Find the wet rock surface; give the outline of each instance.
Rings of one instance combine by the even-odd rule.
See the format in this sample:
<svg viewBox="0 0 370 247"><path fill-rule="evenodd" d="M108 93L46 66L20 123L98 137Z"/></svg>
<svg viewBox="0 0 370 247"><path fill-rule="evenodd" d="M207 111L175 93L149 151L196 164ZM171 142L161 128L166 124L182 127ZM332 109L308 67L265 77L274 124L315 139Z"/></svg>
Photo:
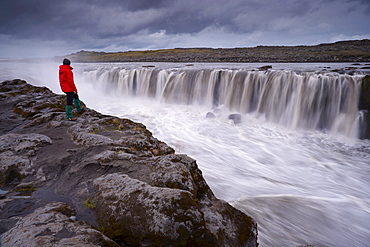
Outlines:
<svg viewBox="0 0 370 247"><path fill-rule="evenodd" d="M359 105L359 109L361 110L360 130L361 128L360 138L365 139L370 139L370 75L366 75L362 80L362 87Z"/></svg>
<svg viewBox="0 0 370 247"><path fill-rule="evenodd" d="M74 210L64 203L58 202L54 202L38 208L32 213L22 218L8 231L2 235L2 246L86 246L120 246L116 243L107 237L87 223L82 221L75 221L70 218L75 214Z"/></svg>
<svg viewBox="0 0 370 247"><path fill-rule="evenodd" d="M236 124L238 124L242 122L242 118L241 114L230 114L228 117L229 120L231 120Z"/></svg>
<svg viewBox="0 0 370 247"><path fill-rule="evenodd" d="M257 246L257 227L253 219L223 201L216 198L206 183L195 161L188 156L175 154L173 149L166 144L154 138L144 125L131 121L101 114L88 108L81 114L74 113L78 118L76 122L65 121L65 96L52 93L49 89L32 86L21 80L5 81L0 84L0 186L2 191L7 191L0 201L0 224L1 246L192 246Z"/></svg>

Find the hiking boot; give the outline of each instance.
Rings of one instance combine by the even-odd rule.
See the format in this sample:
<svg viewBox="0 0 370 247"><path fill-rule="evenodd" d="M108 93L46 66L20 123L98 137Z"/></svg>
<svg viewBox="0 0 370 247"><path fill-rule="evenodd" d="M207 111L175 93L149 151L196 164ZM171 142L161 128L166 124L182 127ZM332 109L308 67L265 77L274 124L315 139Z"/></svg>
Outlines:
<svg viewBox="0 0 370 247"><path fill-rule="evenodd" d="M85 111L86 107L83 105L81 105L80 110L76 110L79 112L77 113L83 113Z"/></svg>
<svg viewBox="0 0 370 247"><path fill-rule="evenodd" d="M71 118L67 118L68 121L76 121L78 119L74 117Z"/></svg>

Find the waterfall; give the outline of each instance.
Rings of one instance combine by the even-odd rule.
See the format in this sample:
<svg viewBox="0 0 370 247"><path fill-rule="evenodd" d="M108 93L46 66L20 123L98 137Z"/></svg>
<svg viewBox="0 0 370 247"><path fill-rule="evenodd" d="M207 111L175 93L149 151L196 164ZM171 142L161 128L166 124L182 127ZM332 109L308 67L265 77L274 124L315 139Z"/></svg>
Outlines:
<svg viewBox="0 0 370 247"><path fill-rule="evenodd" d="M254 114L258 117L263 117L268 121L274 122L293 129L318 130L328 131L354 137L358 136L359 114L358 106L362 76L357 75L353 76L334 73L297 72L284 70L274 71L237 70L221 69L154 69L150 68L130 69L119 68L107 69L101 68L93 71L84 72L84 78L98 87L106 93L113 93L119 96L130 96L150 98L174 104L202 105L210 108L225 107L231 111L238 112L242 114Z"/></svg>

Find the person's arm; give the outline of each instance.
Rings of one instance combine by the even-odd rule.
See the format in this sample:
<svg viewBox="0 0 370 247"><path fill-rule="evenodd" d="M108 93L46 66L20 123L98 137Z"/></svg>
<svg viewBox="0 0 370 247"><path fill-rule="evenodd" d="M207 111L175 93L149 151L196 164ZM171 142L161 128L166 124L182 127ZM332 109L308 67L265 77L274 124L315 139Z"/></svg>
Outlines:
<svg viewBox="0 0 370 247"><path fill-rule="evenodd" d="M67 80L70 86L70 87L73 91L73 92L77 94L78 92L74 82L74 78L73 73L72 71L68 71L67 75L67 79L69 80Z"/></svg>

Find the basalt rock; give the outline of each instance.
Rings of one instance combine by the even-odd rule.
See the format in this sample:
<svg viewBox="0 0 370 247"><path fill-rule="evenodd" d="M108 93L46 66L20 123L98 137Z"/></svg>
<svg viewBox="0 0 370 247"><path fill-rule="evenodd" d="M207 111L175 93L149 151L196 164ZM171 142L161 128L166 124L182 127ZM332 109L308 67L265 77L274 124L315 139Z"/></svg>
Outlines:
<svg viewBox="0 0 370 247"><path fill-rule="evenodd" d="M273 68L272 67L271 65L265 65L267 66L262 66L258 68L258 69L262 71L266 71Z"/></svg>
<svg viewBox="0 0 370 247"><path fill-rule="evenodd" d="M214 113L210 112L207 112L206 117L207 118L215 118L216 117Z"/></svg>
<svg viewBox="0 0 370 247"><path fill-rule="evenodd" d="M14 80L0 83L0 177L1 189L9 191L0 202L0 224L1 246L199 246L257 246L257 227L253 219L213 195L195 161L188 156L175 154L171 147L153 137L151 132L142 124L131 121L101 114L88 108L81 114L74 112L78 119L74 122L65 120L65 96L52 93L49 89L32 86L21 80Z"/></svg>
<svg viewBox="0 0 370 247"><path fill-rule="evenodd" d="M240 114L230 114L228 117L229 120L231 120L236 124L238 124L242 122L242 118Z"/></svg>
<svg viewBox="0 0 370 247"><path fill-rule="evenodd" d="M359 107L360 110L365 110L370 111L370 75L366 75L362 80L362 87L360 100Z"/></svg>
<svg viewBox="0 0 370 247"><path fill-rule="evenodd" d="M55 202L46 205L37 209L32 213L19 220L10 230L3 234L1 242L2 246L74 246L78 247L82 246L115 246L120 246L85 222L72 220L70 217L74 215L75 211L65 203Z"/></svg>
<svg viewBox="0 0 370 247"><path fill-rule="evenodd" d="M30 175L35 173L32 163L31 159L29 157L34 155L38 148L43 145L52 143L51 139L45 135L35 134L13 134L11 133L0 136L0 186L7 186L14 183L19 182L22 178Z"/></svg>
<svg viewBox="0 0 370 247"><path fill-rule="evenodd" d="M178 189L173 189L166 187L158 187L152 186L140 180L131 178L127 174L113 173L115 174L104 175L93 182L97 189L96 199L97 205L97 215L99 219L99 224L105 233L111 238L125 242L135 246L147 245L150 246L204 246L208 243L212 246L217 246L217 238L206 227L205 221L197 200L190 192Z"/></svg>
<svg viewBox="0 0 370 247"><path fill-rule="evenodd" d="M365 139L370 139L370 112L365 110L361 112L360 122L361 128L360 127L361 132L360 134L360 138Z"/></svg>
<svg viewBox="0 0 370 247"><path fill-rule="evenodd" d="M366 139L370 139L370 75L366 75L362 80L361 95L360 97L359 108L362 112L361 123L360 121L361 126L360 130L361 128L360 138Z"/></svg>

